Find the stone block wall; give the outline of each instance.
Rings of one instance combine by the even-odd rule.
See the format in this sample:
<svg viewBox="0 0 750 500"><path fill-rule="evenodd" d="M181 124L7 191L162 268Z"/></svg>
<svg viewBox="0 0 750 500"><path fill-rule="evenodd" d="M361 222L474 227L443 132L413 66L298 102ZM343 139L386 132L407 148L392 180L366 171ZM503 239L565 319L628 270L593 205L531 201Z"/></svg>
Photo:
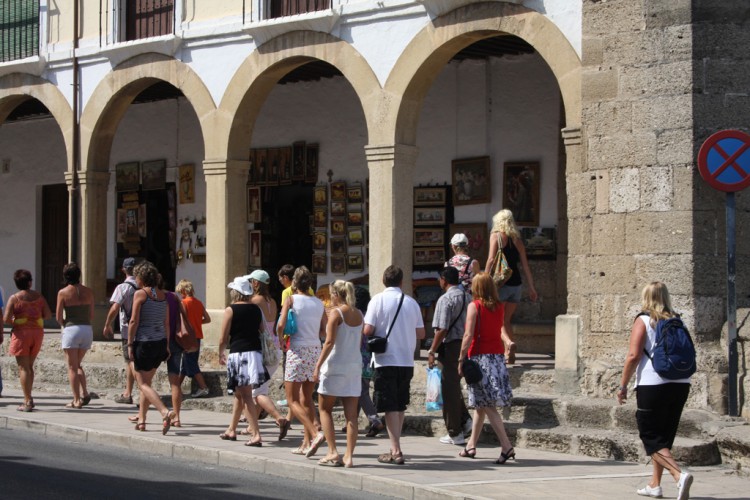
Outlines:
<svg viewBox="0 0 750 500"><path fill-rule="evenodd" d="M712 133L725 128L747 128L750 111L750 55L738 48L750 43L750 17L745 0L714 2L706 0L583 0L582 138L585 152L582 170L568 171L566 179L570 230L568 273L568 312L582 317L582 331L578 349L582 365L581 389L587 394L610 397L618 384L632 322L639 307L641 289L651 280L665 281L672 292L675 308L681 312L700 346L700 373L695 377L690 406L726 410L726 360L718 343L725 318L726 251L723 196L704 184L694 164L699 146ZM750 293L750 244L738 242L738 305L747 305ZM738 196L738 232L749 225L750 194Z"/></svg>

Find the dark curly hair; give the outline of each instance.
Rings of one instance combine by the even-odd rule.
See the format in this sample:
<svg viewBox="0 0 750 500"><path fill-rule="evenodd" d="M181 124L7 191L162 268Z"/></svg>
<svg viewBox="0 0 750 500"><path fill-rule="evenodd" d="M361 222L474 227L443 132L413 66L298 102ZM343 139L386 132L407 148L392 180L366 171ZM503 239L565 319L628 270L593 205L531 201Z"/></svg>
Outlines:
<svg viewBox="0 0 750 500"><path fill-rule="evenodd" d="M135 277L140 279L144 286L151 287L157 286L159 279L159 272L155 265L148 261L143 261L143 262L135 266L133 272Z"/></svg>
<svg viewBox="0 0 750 500"><path fill-rule="evenodd" d="M30 289L32 280L32 276L29 270L23 269L19 269L14 272L13 278L16 286L21 291Z"/></svg>

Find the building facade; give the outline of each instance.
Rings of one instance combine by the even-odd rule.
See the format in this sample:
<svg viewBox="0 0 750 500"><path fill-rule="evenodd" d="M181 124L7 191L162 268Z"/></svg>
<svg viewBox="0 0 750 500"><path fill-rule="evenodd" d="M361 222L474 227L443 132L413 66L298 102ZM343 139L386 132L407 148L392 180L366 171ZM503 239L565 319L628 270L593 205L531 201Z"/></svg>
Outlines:
<svg viewBox="0 0 750 500"><path fill-rule="evenodd" d="M49 300L59 284L59 269L69 259L78 260L103 307L124 256L137 255L155 261L169 283L190 278L212 311L225 308L227 282L257 266L273 271L283 263L306 264L316 269L319 285L341 277L368 281L372 291L380 290L382 270L393 262L407 270L405 287L432 275L445 257L452 228L470 232L477 256L482 252L492 215L504 206L514 209L533 254L531 265L541 301L523 303L518 321L553 330L557 390L609 397L616 386L641 288L652 279L666 281L701 347L701 371L696 375L691 406L724 410L728 367L720 333L725 320L723 198L702 183L694 167L697 148L714 130L746 127L748 86L745 56L731 51L749 37L741 0L716 5L655 0L568 1L376 0L78 1L5 2L0 18L0 184L2 213L0 283L10 291L15 268L30 268ZM738 304L747 302L746 271L738 265ZM739 195L740 235L748 206ZM747 261L747 245L738 244L738 263Z"/></svg>

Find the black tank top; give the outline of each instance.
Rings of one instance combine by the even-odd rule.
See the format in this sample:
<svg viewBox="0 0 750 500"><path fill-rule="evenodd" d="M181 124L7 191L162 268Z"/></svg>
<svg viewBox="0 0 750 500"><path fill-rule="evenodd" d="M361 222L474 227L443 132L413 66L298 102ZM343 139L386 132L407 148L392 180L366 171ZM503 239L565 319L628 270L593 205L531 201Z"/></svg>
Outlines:
<svg viewBox="0 0 750 500"><path fill-rule="evenodd" d="M261 310L257 305L250 303L230 304L233 314L229 334L229 343L230 353L254 351L261 351L262 347L260 337L260 329L263 318Z"/></svg>
<svg viewBox="0 0 750 500"><path fill-rule="evenodd" d="M507 286L517 286L522 284L521 274L519 268L520 255L516 246L514 245L511 237L506 236L507 240L505 246L503 246L503 253L505 256L507 261L513 272L510 278L506 283ZM500 233L498 233L498 239L501 241Z"/></svg>

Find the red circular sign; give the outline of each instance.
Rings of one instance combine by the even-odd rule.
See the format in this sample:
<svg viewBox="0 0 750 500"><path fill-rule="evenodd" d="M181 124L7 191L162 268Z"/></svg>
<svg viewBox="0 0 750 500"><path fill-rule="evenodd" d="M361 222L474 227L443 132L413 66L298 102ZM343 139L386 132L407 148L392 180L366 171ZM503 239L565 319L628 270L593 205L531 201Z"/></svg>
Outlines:
<svg viewBox="0 0 750 500"><path fill-rule="evenodd" d="M724 130L711 135L700 148L697 161L700 175L709 185L718 190L726 192L734 192L742 190L750 185L750 134L735 130Z"/></svg>

